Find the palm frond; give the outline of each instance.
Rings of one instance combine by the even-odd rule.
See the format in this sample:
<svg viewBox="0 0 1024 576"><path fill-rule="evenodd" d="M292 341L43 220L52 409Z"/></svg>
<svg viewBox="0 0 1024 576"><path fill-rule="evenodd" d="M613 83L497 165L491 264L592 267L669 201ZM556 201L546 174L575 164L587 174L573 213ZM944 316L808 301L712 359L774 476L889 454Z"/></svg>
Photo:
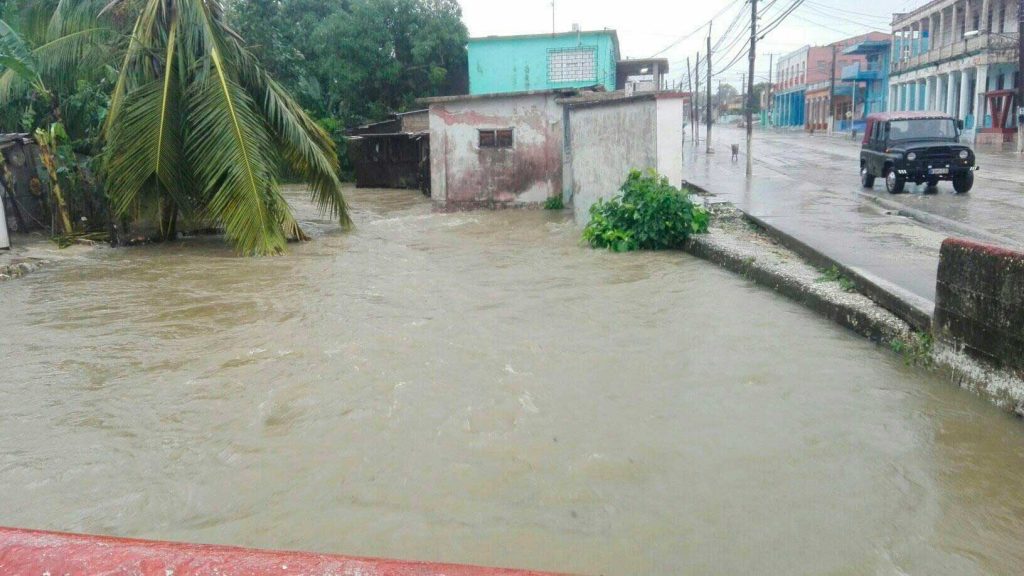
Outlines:
<svg viewBox="0 0 1024 576"><path fill-rule="evenodd" d="M139 85L147 83L151 79L151 75L147 74L148 66L145 56L145 50L147 46L152 44L155 32L154 27L156 21L157 9L160 4L160 0L150 0L137 18L128 44L116 84L110 98L110 103L106 121L103 129L104 133L108 133L113 125L118 121L127 93ZM113 0L107 7L111 7L124 0Z"/></svg>
<svg viewBox="0 0 1024 576"><path fill-rule="evenodd" d="M278 141L281 155L291 170L308 182L313 199L321 211L337 219L343 227L352 226L338 173L339 169L336 147L330 137L275 80L263 71L248 52L239 48L237 54L242 81L255 100L262 102L264 115Z"/></svg>
<svg viewBox="0 0 1024 576"><path fill-rule="evenodd" d="M31 54L39 64L40 73L74 77L76 67L80 64L85 52L96 45L111 33L110 29L103 27L93 27L57 37L33 49Z"/></svg>
<svg viewBox="0 0 1024 576"><path fill-rule="evenodd" d="M166 193L186 216L191 215L194 208L190 194L192 180L190 168L185 160L183 126L184 122L183 105L184 98L176 69L176 28L172 26L166 49L165 73L162 79L153 81L135 90L128 95L119 114L118 120L109 133L105 170L107 177L107 190L116 214L124 215L138 205L157 206L160 193Z"/></svg>
<svg viewBox="0 0 1024 576"><path fill-rule="evenodd" d="M47 92L32 54L22 37L9 25L4 20L0 20L0 66L22 81L43 93ZM0 92L0 104L7 104L4 93L9 97L14 78L7 80L8 89Z"/></svg>
<svg viewBox="0 0 1024 576"><path fill-rule="evenodd" d="M263 255L280 253L285 247L285 239L279 222L271 213L269 207L274 200L274 151L271 139L253 101L237 83L230 79L218 52L215 48L212 53L215 77L194 85L189 95L189 140L186 146L187 155L200 181L205 184L203 191L209 217L221 223L227 236L243 253Z"/></svg>

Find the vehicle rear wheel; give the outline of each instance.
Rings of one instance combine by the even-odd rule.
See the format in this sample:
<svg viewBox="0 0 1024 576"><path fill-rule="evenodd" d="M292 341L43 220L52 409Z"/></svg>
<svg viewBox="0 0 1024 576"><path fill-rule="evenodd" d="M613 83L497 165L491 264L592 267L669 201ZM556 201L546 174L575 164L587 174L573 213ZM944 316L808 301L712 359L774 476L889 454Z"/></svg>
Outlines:
<svg viewBox="0 0 1024 576"><path fill-rule="evenodd" d="M891 194L898 194L903 192L905 185L905 179L896 173L895 169L891 169L887 172L885 180L887 191Z"/></svg>
<svg viewBox="0 0 1024 576"><path fill-rule="evenodd" d="M953 185L956 192L960 194L966 194L973 188L974 180L974 173L969 171L965 175L954 178Z"/></svg>
<svg viewBox="0 0 1024 576"><path fill-rule="evenodd" d="M861 183L863 188L873 188L875 179L874 175L870 174L866 165L861 167Z"/></svg>

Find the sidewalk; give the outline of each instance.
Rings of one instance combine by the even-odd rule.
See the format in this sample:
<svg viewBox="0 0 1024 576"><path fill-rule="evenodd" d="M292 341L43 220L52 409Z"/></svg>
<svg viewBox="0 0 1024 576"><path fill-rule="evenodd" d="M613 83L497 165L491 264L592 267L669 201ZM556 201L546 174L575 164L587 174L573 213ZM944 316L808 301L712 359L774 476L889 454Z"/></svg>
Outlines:
<svg viewBox="0 0 1024 576"><path fill-rule="evenodd" d="M843 166L849 162L849 154L842 149L826 151L816 165L797 170L784 151L755 146L755 177L749 181L745 176L745 158L742 153L737 163L731 161L730 144L737 143L744 149L741 130L716 128L713 132L716 154L706 155L703 143L698 149L688 143L684 148L684 177L690 182L730 202L750 216L795 242L810 248L874 284L913 309L917 316L930 316L934 307L935 287L940 245L947 235L927 228L909 219L895 215L860 195L856 186L843 193L828 189L824 182L835 177L837 170L830 165Z"/></svg>

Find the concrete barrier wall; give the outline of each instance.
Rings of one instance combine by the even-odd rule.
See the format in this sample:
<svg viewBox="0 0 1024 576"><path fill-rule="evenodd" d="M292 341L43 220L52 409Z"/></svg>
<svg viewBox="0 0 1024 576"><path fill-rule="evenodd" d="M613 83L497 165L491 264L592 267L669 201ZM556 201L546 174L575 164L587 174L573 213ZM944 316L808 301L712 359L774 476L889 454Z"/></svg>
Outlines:
<svg viewBox="0 0 1024 576"><path fill-rule="evenodd" d="M964 348L966 352L991 362L1001 367L1019 371L1024 370L1024 253L958 239L948 239L942 244L937 285L934 331L938 338Z"/></svg>
<svg viewBox="0 0 1024 576"><path fill-rule="evenodd" d="M314 576L556 576L548 573L434 563L351 557L311 553L256 550L231 547L137 540L4 528L0 528L0 575L67 575L204 576L306 575Z"/></svg>

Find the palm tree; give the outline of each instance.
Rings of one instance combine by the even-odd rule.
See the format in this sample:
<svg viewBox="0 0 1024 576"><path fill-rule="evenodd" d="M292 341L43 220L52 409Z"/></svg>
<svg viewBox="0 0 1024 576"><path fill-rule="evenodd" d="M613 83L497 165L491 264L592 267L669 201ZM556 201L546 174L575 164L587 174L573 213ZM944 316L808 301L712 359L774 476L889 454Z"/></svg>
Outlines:
<svg viewBox="0 0 1024 576"><path fill-rule="evenodd" d="M143 0L124 54L106 122L103 169L107 192L116 215L122 216L139 209L158 214L164 236L173 237L178 214L194 216L222 226L228 239L244 254L279 254L288 240L305 238L281 192L278 180L283 168L309 182L313 200L346 228L350 223L338 173L337 155L332 140L266 72L227 25L221 0ZM133 0L111 0L104 11L120 7Z"/></svg>

